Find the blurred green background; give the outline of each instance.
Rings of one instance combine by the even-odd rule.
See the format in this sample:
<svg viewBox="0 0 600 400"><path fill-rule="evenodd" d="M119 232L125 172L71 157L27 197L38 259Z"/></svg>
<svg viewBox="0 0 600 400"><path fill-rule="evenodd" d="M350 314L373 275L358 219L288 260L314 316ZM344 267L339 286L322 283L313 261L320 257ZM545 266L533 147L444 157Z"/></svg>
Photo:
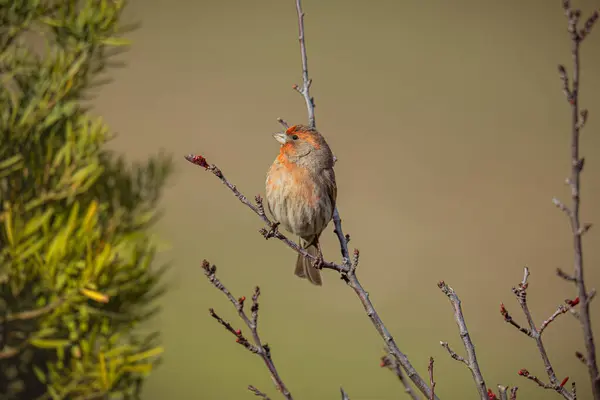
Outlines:
<svg viewBox="0 0 600 400"><path fill-rule="evenodd" d="M519 321L524 321L510 288L521 280L523 265L531 267L530 305L538 322L549 316L564 299L576 296L573 287L555 276L556 267L572 268L571 240L567 220L550 202L553 195L568 200L568 189L562 184L569 171L569 107L561 91L556 64L571 64L566 20L559 0L501 1L382 1L304 0L307 44L318 125L338 157L339 206L346 232L352 235L351 247L361 248L360 277L398 343L423 375L430 355L436 358L437 393L445 399L475 399L477 395L468 370L445 354L438 341L449 341L454 350L464 353L448 301L435 284L444 278L459 293L487 384L495 389L498 383L520 386L519 399L559 398L516 375L520 367L544 377L544 369L533 342L502 321L498 308L501 301ZM163 313L153 324L164 332L165 363L149 380L144 399L251 399L245 387L251 383L278 399L262 360L244 350L206 312L211 307L240 327L231 304L205 280L199 265L204 257L218 265L220 276L236 296L249 295L257 283L263 289L260 330L287 385L297 399L338 399L341 384L354 400L380 400L406 398L393 374L378 367L383 345L353 292L330 271L321 289L293 277L294 254L276 241L266 241L256 232L263 225L211 175L185 162L183 154L200 153L216 164L248 197L264 192L265 172L279 150L270 133L279 130L276 116L293 123L306 122L305 102L291 87L301 79L294 0L227 0L197 1L135 0L128 9L128 21L143 23L131 36L135 45L123 58L128 66L112 73L117 82L102 89L95 108L120 135L112 145L135 160L165 148L180 160L163 204L166 214L157 230L173 246L163 259L172 261L171 290L163 300ZM582 135L583 153L587 159L583 182L583 220L600 223L600 29L599 25L582 46L582 106L590 109L590 120ZM590 398L585 367L572 355L584 345L577 320L565 314L545 332L545 341L558 375L577 380L579 399ZM600 284L600 232L594 228L584 240L587 280L592 287ZM331 226L324 237L325 257L340 258ZM588 15L598 1L574 1ZM598 341L600 337L599 304L592 307Z"/></svg>

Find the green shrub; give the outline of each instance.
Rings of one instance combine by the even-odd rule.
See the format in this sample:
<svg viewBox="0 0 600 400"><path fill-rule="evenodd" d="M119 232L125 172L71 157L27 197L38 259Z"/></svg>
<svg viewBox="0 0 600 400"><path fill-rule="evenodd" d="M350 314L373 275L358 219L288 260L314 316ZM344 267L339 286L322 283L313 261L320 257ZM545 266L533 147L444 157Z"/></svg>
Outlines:
<svg viewBox="0 0 600 400"><path fill-rule="evenodd" d="M124 5L120 0L0 0L0 219L0 399L58 399L135 398L141 383L156 363L162 350L157 344L157 335L144 333L137 327L157 310L154 301L163 291L159 283L163 270L152 267L156 246L149 229L157 215L157 202L171 167L170 159L161 154L143 163L128 166L122 159L104 148L111 135L102 119L91 116L82 100L110 64L111 54L126 42L120 37L119 19Z"/></svg>

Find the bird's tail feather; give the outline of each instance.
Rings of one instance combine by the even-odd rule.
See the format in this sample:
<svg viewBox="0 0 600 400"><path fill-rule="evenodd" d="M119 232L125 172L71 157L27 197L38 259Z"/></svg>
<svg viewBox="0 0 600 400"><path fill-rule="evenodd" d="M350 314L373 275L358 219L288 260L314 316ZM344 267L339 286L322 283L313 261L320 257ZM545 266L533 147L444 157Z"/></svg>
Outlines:
<svg viewBox="0 0 600 400"><path fill-rule="evenodd" d="M301 278L307 279L310 282L315 285L320 286L322 285L322 281L320 271L312 265L314 262L312 258L308 258L303 256L304 255L299 254L297 260L295 270L295 275ZM306 244L303 246L310 255L317 257L319 252L317 247L314 242L306 247L305 248ZM303 242L301 239L301 243Z"/></svg>

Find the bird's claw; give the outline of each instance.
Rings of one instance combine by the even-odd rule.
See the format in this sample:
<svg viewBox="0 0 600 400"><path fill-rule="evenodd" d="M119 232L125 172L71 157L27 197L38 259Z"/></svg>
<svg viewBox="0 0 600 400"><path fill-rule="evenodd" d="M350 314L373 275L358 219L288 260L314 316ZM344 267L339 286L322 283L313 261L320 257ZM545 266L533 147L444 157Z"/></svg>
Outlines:
<svg viewBox="0 0 600 400"><path fill-rule="evenodd" d="M261 232L265 239L269 239L275 237L278 233L278 227L280 224L279 222L276 222L272 223L270 228L269 230L265 229L261 229Z"/></svg>
<svg viewBox="0 0 600 400"><path fill-rule="evenodd" d="M315 269L320 270L323 268L324 263L324 259L322 255L318 255L316 259L312 264Z"/></svg>

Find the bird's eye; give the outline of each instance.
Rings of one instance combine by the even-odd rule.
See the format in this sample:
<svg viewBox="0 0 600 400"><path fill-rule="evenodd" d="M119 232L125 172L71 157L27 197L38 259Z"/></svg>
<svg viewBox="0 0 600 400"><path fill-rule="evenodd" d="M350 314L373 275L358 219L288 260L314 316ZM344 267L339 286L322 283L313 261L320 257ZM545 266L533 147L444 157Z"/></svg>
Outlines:
<svg viewBox="0 0 600 400"><path fill-rule="evenodd" d="M298 135L293 135L292 138L293 140L297 140L298 139Z"/></svg>

